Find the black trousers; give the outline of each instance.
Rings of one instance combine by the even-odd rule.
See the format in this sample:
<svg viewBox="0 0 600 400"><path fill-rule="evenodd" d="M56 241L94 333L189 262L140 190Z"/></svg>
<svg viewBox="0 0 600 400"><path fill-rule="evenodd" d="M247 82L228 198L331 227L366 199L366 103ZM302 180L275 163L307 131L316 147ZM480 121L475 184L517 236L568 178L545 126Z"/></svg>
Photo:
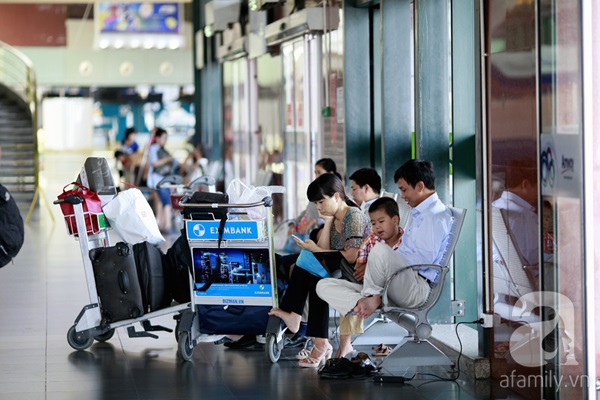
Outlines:
<svg viewBox="0 0 600 400"><path fill-rule="evenodd" d="M280 305L281 310L302 315L307 297L309 302L309 311L307 331L306 335L319 338L328 338L329 310L329 305L318 296L316 292L316 286L320 278L297 266L292 271L288 287Z"/></svg>

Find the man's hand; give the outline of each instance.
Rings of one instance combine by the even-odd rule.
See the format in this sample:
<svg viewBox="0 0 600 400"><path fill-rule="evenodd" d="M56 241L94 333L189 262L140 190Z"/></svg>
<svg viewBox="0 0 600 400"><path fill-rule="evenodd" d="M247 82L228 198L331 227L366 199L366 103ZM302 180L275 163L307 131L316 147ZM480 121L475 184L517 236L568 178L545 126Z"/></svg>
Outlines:
<svg viewBox="0 0 600 400"><path fill-rule="evenodd" d="M366 263L357 263L354 268L354 277L360 282L362 282L364 278L364 275L366 267Z"/></svg>

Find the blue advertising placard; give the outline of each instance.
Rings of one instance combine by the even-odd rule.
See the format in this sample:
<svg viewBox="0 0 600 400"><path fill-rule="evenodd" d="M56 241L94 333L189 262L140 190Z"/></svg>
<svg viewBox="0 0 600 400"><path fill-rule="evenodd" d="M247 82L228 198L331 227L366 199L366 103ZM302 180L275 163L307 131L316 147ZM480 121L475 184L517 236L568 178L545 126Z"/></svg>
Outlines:
<svg viewBox="0 0 600 400"><path fill-rule="evenodd" d="M112 32L125 33L178 33L180 30L180 6L176 3L164 2L160 3L144 2L99 2L97 6L96 20L102 33Z"/></svg>
<svg viewBox="0 0 600 400"><path fill-rule="evenodd" d="M225 225L222 240L257 240L262 238L261 231L262 225L262 221L242 221L228 220ZM190 240L218 240L218 235L219 221L186 221L187 238Z"/></svg>

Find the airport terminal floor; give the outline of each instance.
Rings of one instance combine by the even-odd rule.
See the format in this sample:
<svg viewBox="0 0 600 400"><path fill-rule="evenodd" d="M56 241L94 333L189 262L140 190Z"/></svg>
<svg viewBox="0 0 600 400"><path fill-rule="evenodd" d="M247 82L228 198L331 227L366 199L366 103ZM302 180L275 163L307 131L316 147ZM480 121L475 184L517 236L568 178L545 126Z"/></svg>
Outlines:
<svg viewBox="0 0 600 400"><path fill-rule="evenodd" d="M43 200L26 227L26 241L15 261L0 270L0 400L141 399L149 400L204 399L359 399L483 399L492 398L515 399L519 397L488 380L476 381L463 375L456 381L442 381L430 376L419 375L404 384L391 383L379 384L369 378L337 380L320 379L315 369L299 368L294 358L299 349L285 349L279 361L273 365L267 358L264 351L253 347L243 350L234 350L210 342L197 345L190 363L177 356L177 344L173 333L159 332L159 339L128 337L125 328L118 328L113 338L104 343L96 342L86 351L74 351L67 342L66 333L87 300L87 291L79 245L66 231L59 207L51 204L47 207ZM61 191L63 186L74 180L87 155L70 153L44 154L41 181L44 197L51 203ZM169 315L153 321L174 328L175 322ZM444 375L444 368L431 368L418 371ZM413 377L415 370L406 370L406 377ZM50 217L50 211L55 216L55 224ZM101 152L95 156L109 156Z"/></svg>

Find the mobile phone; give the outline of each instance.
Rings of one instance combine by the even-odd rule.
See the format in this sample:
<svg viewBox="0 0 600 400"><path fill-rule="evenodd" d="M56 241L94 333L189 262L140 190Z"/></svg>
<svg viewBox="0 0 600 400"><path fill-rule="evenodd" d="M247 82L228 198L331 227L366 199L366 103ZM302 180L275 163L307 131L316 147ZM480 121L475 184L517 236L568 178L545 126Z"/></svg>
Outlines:
<svg viewBox="0 0 600 400"><path fill-rule="evenodd" d="M304 240L298 236L294 234L292 234L293 238L298 241L303 242L304 242Z"/></svg>

